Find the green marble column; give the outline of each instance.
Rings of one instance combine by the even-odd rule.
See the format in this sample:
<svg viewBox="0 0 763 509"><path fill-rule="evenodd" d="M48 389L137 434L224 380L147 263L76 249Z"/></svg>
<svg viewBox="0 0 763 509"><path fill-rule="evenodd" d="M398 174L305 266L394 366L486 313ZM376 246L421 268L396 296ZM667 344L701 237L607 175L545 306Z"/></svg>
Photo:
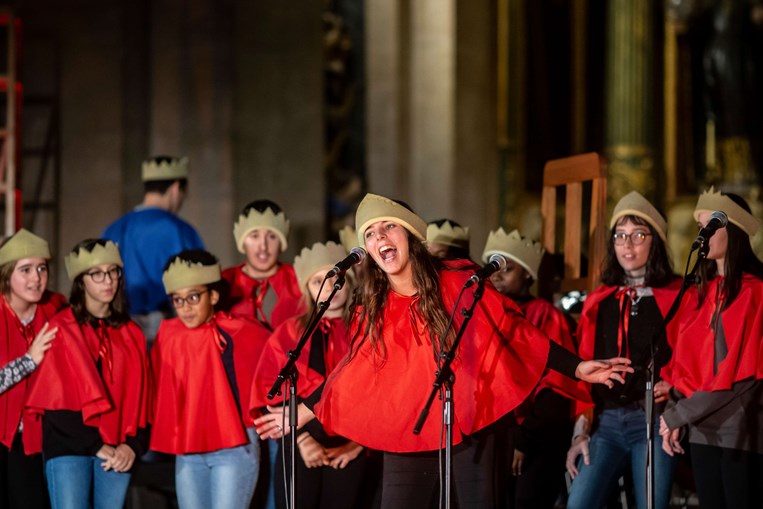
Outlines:
<svg viewBox="0 0 763 509"><path fill-rule="evenodd" d="M653 89L654 85L654 21L653 2L649 0L612 0L608 2L607 23L607 45L605 79L605 152L609 163L608 192L610 201L615 201L631 190L638 190L651 199L655 199L656 185L654 138L656 111Z"/></svg>

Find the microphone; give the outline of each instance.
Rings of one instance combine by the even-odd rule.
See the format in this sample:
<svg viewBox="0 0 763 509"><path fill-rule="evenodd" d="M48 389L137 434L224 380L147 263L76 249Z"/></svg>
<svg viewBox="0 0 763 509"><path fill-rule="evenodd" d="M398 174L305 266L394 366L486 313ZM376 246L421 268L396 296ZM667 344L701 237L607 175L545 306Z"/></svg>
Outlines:
<svg viewBox="0 0 763 509"><path fill-rule="evenodd" d="M476 271L466 283L464 288L468 288L479 282L488 278L492 274L505 268L508 262L505 256L498 254L492 254L488 263Z"/></svg>
<svg viewBox="0 0 763 509"><path fill-rule="evenodd" d="M340 261L326 274L325 279L343 274L350 268L356 264L362 262L366 255L366 250L360 247L355 247L350 252L347 257Z"/></svg>
<svg viewBox="0 0 763 509"><path fill-rule="evenodd" d="M728 223L728 217L726 213L722 211L713 211L707 225L701 229L696 239L693 243L691 249L693 251L697 249L709 241L709 240L715 233L719 229L725 227Z"/></svg>

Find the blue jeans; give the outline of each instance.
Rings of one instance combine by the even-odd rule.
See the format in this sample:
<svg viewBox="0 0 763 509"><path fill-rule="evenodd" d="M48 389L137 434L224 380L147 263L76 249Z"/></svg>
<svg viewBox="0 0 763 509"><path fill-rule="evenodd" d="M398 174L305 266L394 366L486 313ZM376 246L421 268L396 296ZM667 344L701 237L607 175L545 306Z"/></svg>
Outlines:
<svg viewBox="0 0 763 509"><path fill-rule="evenodd" d="M206 453L180 455L176 456L176 488L179 507L183 509L245 509L249 507L254 491L259 471L259 443L253 428L246 429L250 439L250 444Z"/></svg>
<svg viewBox="0 0 763 509"><path fill-rule="evenodd" d="M109 471L104 471L100 464L105 460L92 456L61 456L45 461L45 470L52 509L81 509L93 507L95 509L111 509L123 507L130 480L132 474Z"/></svg>
<svg viewBox="0 0 763 509"><path fill-rule="evenodd" d="M568 500L567 509L595 509L603 506L630 462L637 509L646 509L646 441L645 414L642 408L632 407L605 410L599 415L598 426L589 443L590 464L585 466L581 455L578 467L579 473L572 483ZM654 445L654 479L655 509L667 509L669 506L673 474L677 460L667 455L661 448L662 440L656 423L653 429Z"/></svg>

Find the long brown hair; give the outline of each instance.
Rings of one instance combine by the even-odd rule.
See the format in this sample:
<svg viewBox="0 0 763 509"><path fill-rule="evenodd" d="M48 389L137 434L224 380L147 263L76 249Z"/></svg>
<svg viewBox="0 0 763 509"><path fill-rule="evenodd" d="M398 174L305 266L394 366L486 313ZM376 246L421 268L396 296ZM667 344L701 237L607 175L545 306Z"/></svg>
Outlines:
<svg viewBox="0 0 763 509"><path fill-rule="evenodd" d="M408 240L410 261L412 265L413 282L419 297L417 305L422 316L426 319L428 332L432 341L433 353L436 359L441 350L448 348L452 342L453 330L445 338L445 333L449 317L441 297L439 270L444 266L440 260L430 255L423 243L406 230ZM391 289L387 275L368 255L361 265L364 276L355 295L355 303L358 307L357 328L352 338L350 359L354 356L365 341L370 342L372 350L382 364L386 359L386 346L383 340L383 311L387 296Z"/></svg>

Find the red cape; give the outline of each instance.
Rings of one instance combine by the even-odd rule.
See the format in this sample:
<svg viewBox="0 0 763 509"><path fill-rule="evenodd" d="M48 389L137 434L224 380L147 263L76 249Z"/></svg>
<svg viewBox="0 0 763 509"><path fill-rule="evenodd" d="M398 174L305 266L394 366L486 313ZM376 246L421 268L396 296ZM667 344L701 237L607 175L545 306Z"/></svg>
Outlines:
<svg viewBox="0 0 763 509"><path fill-rule="evenodd" d="M293 267L288 264L279 264L278 270L274 275L267 279L272 291L276 294L277 300L267 325L272 330L289 318L300 315L305 312L302 293L299 287ZM243 273L244 264L224 270L221 276L230 284L230 297L234 303L230 311L231 315L257 320L252 292L260 280L256 280Z"/></svg>
<svg viewBox="0 0 763 509"><path fill-rule="evenodd" d="M740 291L733 303L721 314L728 351L726 358L719 363L717 375L713 373L715 355L714 346L714 334L711 324L718 292L723 278L717 277L709 283L707 294L702 305L698 310L698 294L695 286L687 291L676 319L678 339L673 347L673 356L662 376L688 398L697 390L708 391L729 390L733 383L752 378L758 380L763 378L763 281L750 275L744 275Z"/></svg>
<svg viewBox="0 0 763 509"><path fill-rule="evenodd" d="M5 339L0 345L0 366L4 366L15 359L26 354L32 341L43 325L51 319L67 302L63 295L46 291L37 306L33 320L25 328L21 323L6 301L4 296L0 295L0 331ZM41 420L32 415L23 412L28 388L36 373L33 373L0 395L0 442L10 449L19 425L19 421L23 419L23 431L22 438L25 452L27 455L41 452L42 442Z"/></svg>
<svg viewBox="0 0 763 509"><path fill-rule="evenodd" d="M177 318L162 321L151 354L155 385L150 449L171 454L203 453L242 445L250 442L244 428L253 426L253 420L246 412L250 407L249 401L254 368L269 331L259 323L218 313L212 321L190 330ZM234 366L241 407L246 415L242 421L223 363L215 325L233 338L233 350Z"/></svg>
<svg viewBox="0 0 763 509"><path fill-rule="evenodd" d="M273 332L266 344L260 357L252 386L251 405L251 414L256 415L262 407L284 401L282 396L277 396L272 400L267 400L267 393L273 385L280 371L288 359L287 352L295 347L302 333L303 327L298 316L286 321ZM323 319L322 322L330 323L329 339L324 357L327 373L331 372L347 354L349 350L349 335L347 327L341 318ZM313 393L325 380L324 376L308 367L311 351L312 340L308 340L305 345L296 364L298 374L297 393L299 397L306 397Z"/></svg>
<svg viewBox="0 0 763 509"><path fill-rule="evenodd" d="M114 445L122 444L128 435L135 436L139 428L146 428L148 415L149 379L145 337L138 326L131 321L119 327L107 326L111 356L111 368L104 362L100 374L96 365L99 355L100 340L91 325L81 325L76 322L72 311L69 307L50 319L50 325L60 327L57 335L39 368L37 375L30 385L26 406L28 412L40 415L46 410L68 410L81 412L85 425L97 427L104 443Z"/></svg>
<svg viewBox="0 0 763 509"><path fill-rule="evenodd" d="M576 348L565 317L563 313L546 300L538 298L534 298L520 306L527 319L549 338L568 350L574 353ZM556 371L546 368L539 383L527 404L532 404L532 399L544 389L550 389L571 400L584 404L592 404L590 395L579 383ZM520 422L526 410L524 403L517 411L517 416Z"/></svg>
<svg viewBox="0 0 763 509"><path fill-rule="evenodd" d="M315 406L316 415L327 431L347 438L374 449L392 452L411 452L435 450L441 447L441 413L439 403L434 405L420 435L413 435L412 430L430 392L436 369L430 338L417 306L418 297L405 297L391 292L387 295L383 312L384 326L383 337L386 348L386 361L382 363L372 350L368 342L364 342L352 358L347 358L328 378L320 402ZM454 397L454 443L499 419L520 404L535 388L546 366L549 348L548 339L528 322L513 302L488 286L462 339L453 369L455 374ZM452 310L456 298L472 272L444 270L440 272L440 286L446 311ZM459 306L469 307L474 293L466 290ZM464 317L459 313L453 323L456 331Z"/></svg>
<svg viewBox="0 0 763 509"><path fill-rule="evenodd" d="M607 297L617 291L618 287L601 285L586 297L577 330L578 348L578 355L585 360L593 359L596 334L597 317L599 304ZM667 314L681 286L681 279L676 279L664 287L652 289L656 303L663 317ZM589 403L577 402L575 412L579 414L593 406L593 401L589 398ZM577 384L590 394L591 389L590 384L583 382ZM673 347L673 335L668 333L669 344Z"/></svg>

